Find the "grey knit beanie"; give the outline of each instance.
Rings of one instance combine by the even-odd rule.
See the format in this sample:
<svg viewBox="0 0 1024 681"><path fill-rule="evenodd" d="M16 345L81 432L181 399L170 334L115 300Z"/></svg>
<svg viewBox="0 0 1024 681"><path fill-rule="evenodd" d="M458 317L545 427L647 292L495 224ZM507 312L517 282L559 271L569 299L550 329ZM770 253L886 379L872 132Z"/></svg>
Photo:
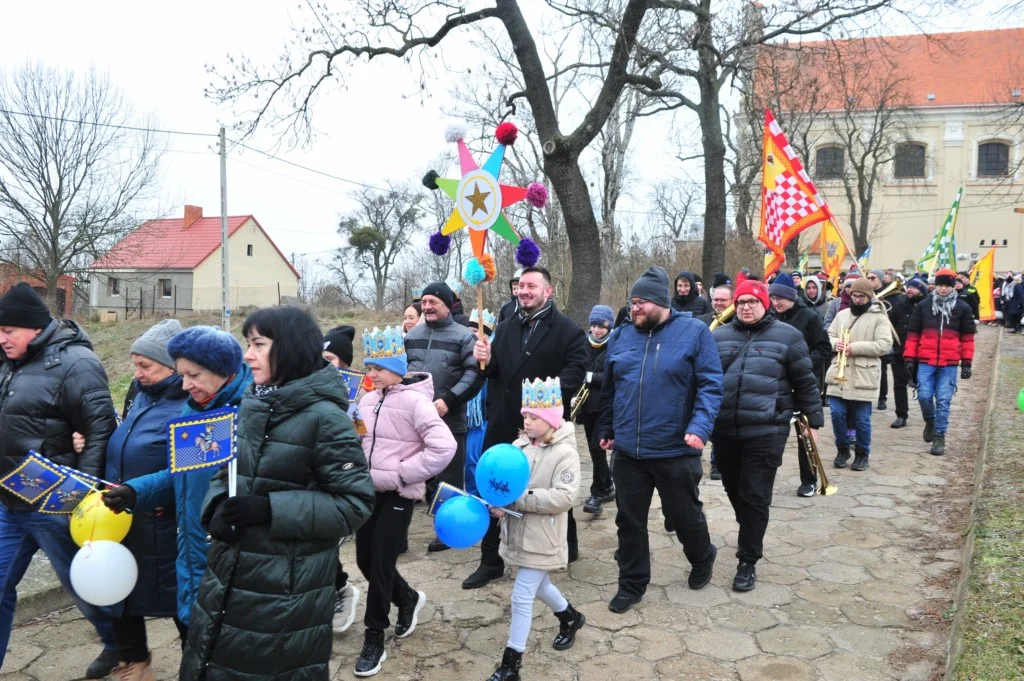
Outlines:
<svg viewBox="0 0 1024 681"><path fill-rule="evenodd" d="M131 346L130 353L143 356L170 368L174 370L175 364L168 352L168 343L173 336L182 330L181 324L175 319L166 319L153 326L141 335Z"/></svg>
<svg viewBox="0 0 1024 681"><path fill-rule="evenodd" d="M660 307L670 308L670 299L668 294L669 280L666 270L659 266L650 266L634 284L630 294L630 298L639 298L650 301Z"/></svg>

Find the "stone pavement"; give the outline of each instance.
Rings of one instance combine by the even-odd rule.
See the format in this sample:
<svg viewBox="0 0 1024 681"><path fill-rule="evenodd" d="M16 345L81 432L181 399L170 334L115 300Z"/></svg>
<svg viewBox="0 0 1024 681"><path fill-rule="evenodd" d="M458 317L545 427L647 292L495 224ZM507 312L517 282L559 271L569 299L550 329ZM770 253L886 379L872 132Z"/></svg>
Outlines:
<svg viewBox="0 0 1024 681"><path fill-rule="evenodd" d="M641 605L619 616L606 609L616 589L614 504L596 519L578 512L581 559L553 580L588 619L572 650L560 653L550 648L557 620L538 602L522 678L549 681L588 681L616 677L632 681L698 679L709 681L930 681L941 678L947 650L948 621L961 560L961 535L969 508L974 457L978 450L997 339L995 330L981 328L973 380L961 382L954 404L946 457L931 457L921 437L922 422L916 402L911 404L911 427L891 431L892 410L875 412L871 468L863 473L833 470L831 428L821 430L820 444L830 477L840 490L835 496L806 499L794 496L799 482L793 437L779 476L756 590L742 594L730 590L735 567L736 524L721 485L706 478L700 485L713 539L720 549L712 583L698 592L686 588L688 567L675 537L664 532L658 507L650 515L653 580ZM508 633L510 578L471 592L460 589L460 582L475 568L476 550L425 554L431 532L427 516L418 509L410 538L410 552L399 562L402 574L429 597L416 633L401 642L389 636L387 660L379 678L406 681L483 681L496 667ZM74 610L66 610L16 628L0 681L60 681L77 678L100 649L94 633ZM175 679L180 654L175 629L169 619L150 622L150 641L158 679ZM335 638L332 679L348 679L363 641L360 623ZM365 594L365 584L355 568L353 545L342 549L342 559ZM590 469L579 429L585 470Z"/></svg>

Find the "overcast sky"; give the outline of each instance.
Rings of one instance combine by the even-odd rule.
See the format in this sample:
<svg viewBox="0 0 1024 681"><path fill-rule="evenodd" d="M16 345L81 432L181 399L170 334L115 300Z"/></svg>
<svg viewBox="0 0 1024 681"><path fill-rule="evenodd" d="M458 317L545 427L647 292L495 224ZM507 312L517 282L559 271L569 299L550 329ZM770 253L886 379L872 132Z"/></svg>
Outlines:
<svg viewBox="0 0 1024 681"><path fill-rule="evenodd" d="M181 0L171 3L129 2L125 0L51 0L47 2L5 2L0 19L0 68L9 69L30 58L77 70L91 64L107 72L139 112L155 112L162 128L215 134L220 120L231 122L231 113L206 100L202 91L210 81L205 64L224 65L227 53L243 53L265 64L282 44L287 26L310 16L304 4L293 2L244 2L240 0ZM389 180L415 182L439 153L447 150L442 132L451 121L440 110L451 102L447 94L452 83L433 82L434 96L423 106L418 97L402 97L415 91L415 81L398 61L383 59L379 63L356 69L348 79L348 89L323 98L315 112L315 124L323 132L310 149L280 152L285 159L341 177L377 185ZM254 214L285 253L309 253L321 257L343 243L335 231L339 214L350 207L351 186L240 149L230 155L228 171L228 207L231 214ZM159 209L178 216L184 203L201 205L207 215L219 214L219 171L215 138L172 136L163 157ZM664 144L667 120L639 128L634 159L639 186L680 168L673 160L674 147ZM984 4L967 19L950 15L941 29L981 28L990 23ZM248 144L265 149L273 148L274 139L260 134ZM623 208L643 207L646 193L640 188ZM684 132L691 127L696 142L695 125L680 124ZM701 173L689 171L696 180Z"/></svg>

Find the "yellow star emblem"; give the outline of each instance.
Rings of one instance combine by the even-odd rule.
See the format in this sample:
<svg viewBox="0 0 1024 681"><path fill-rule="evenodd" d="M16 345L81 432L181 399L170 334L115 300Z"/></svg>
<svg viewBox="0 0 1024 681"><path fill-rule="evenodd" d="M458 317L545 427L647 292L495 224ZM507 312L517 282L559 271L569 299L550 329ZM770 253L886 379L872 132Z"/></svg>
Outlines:
<svg viewBox="0 0 1024 681"><path fill-rule="evenodd" d="M490 196L490 192L481 192L478 183L474 183L474 192L466 196L472 205L472 211L471 215L475 215L479 210L486 214L487 210L485 200Z"/></svg>

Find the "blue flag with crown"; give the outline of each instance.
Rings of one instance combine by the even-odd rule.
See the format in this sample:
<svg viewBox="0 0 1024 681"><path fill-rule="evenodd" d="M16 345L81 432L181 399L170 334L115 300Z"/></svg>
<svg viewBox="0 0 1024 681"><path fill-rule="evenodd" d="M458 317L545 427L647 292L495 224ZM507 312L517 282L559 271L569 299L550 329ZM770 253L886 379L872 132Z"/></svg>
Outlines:
<svg viewBox="0 0 1024 681"><path fill-rule="evenodd" d="M225 407L220 409L179 418L168 422L168 443L169 469L172 474L179 474L202 469L221 466L235 459L237 409L233 407Z"/></svg>
<svg viewBox="0 0 1024 681"><path fill-rule="evenodd" d="M34 451L30 450L18 465L0 479L0 486L30 504L34 504L64 482L66 475L58 465Z"/></svg>
<svg viewBox="0 0 1024 681"><path fill-rule="evenodd" d="M359 389L362 384L366 374L363 372L346 368L339 368L338 371L340 376L346 381L348 388L348 398L350 403L355 402Z"/></svg>
<svg viewBox="0 0 1024 681"><path fill-rule="evenodd" d="M65 476L64 481L44 498L37 511L42 513L53 514L71 514L85 496L101 485L103 481L99 478L65 466L58 467Z"/></svg>

